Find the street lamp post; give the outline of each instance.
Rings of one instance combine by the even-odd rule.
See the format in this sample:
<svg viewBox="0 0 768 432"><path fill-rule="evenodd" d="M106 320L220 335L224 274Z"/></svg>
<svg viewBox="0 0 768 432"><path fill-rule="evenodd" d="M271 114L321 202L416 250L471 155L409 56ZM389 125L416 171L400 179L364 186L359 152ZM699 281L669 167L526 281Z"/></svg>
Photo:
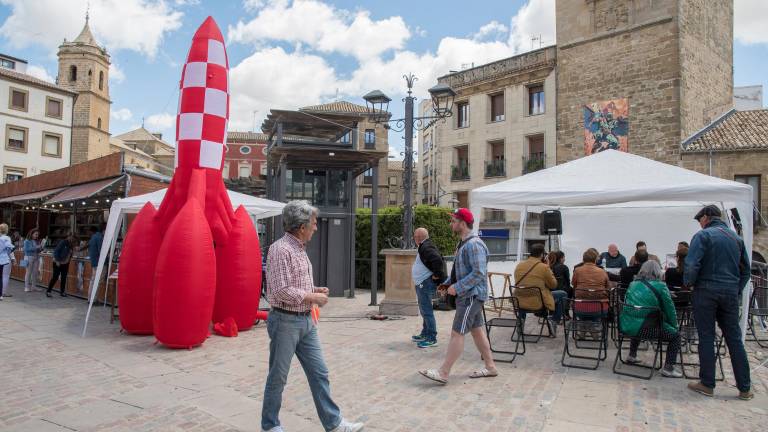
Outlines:
<svg viewBox="0 0 768 432"><path fill-rule="evenodd" d="M405 117L398 119L389 119L388 107L391 99L379 90L372 91L364 96L367 108L373 122L377 124L383 124L385 128L399 132L404 131L405 139L404 164L404 200L402 249L410 249L414 247L412 238L413 224L412 192L413 184L413 136L414 130L423 130L429 127L439 120L443 120L451 116L453 104L456 93L447 84L439 84L429 89L433 105L433 115L419 116L414 116L414 102L416 98L412 96L413 83L418 79L412 74L404 75L407 85L407 96L403 99L405 103Z"/></svg>

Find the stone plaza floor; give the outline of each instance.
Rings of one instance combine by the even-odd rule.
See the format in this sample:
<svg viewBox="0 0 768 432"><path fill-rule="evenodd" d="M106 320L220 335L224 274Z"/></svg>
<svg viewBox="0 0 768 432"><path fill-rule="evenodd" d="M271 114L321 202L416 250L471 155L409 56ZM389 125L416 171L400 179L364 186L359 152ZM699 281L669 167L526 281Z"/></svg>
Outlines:
<svg viewBox="0 0 768 432"><path fill-rule="evenodd" d="M382 322L365 319L378 308L368 306L370 293L360 290L355 299L333 298L322 311L320 334L330 373L332 394L347 419L365 422L368 431L768 431L768 368L760 366L768 352L748 343L755 398L750 402L738 401L728 359L725 363L726 381L718 385L714 399L702 397L685 389L687 380L656 377L649 381L614 375L611 370L615 350L610 349L607 360L594 372L561 367L562 330L556 338L528 345L528 352L511 364L498 363L499 377L470 380L467 375L482 365L470 337L447 387L436 385L417 374L418 369L439 366L445 353L453 312L437 312L440 347L419 350L408 339L421 325L418 316ZM170 350L154 343L154 338L122 335L118 323L109 324L109 308L94 307L87 337L80 338L87 302L74 298L46 298L43 292L24 293L20 283L13 281L9 290L13 297L0 301L0 431L259 431L261 406L268 361L268 336L263 323L235 338L211 336L203 346L190 350ZM286 431L322 431L302 369L295 360L283 398L281 420Z"/></svg>

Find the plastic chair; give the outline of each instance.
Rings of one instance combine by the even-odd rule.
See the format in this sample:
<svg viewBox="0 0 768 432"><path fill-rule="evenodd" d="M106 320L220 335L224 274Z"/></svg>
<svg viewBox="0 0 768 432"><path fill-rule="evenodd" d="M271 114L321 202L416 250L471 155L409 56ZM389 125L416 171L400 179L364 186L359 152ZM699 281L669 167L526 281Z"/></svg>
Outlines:
<svg viewBox="0 0 768 432"><path fill-rule="evenodd" d="M617 351L613 367L613 371L615 374L650 380L656 370L661 368L662 360L662 314L660 308L632 305L619 300L618 304L617 347ZM622 346L625 338L638 338L637 336L626 334L621 327L621 316L630 315L642 319L646 322L651 322L651 324L656 330L657 337L653 338L639 338L642 341L648 341L655 344L654 355L654 359L652 365L632 364L625 361L622 355ZM649 370L648 375L623 371L616 366L620 363L625 366Z"/></svg>
<svg viewBox="0 0 768 432"><path fill-rule="evenodd" d="M494 361L511 363L516 359L517 355L521 355L525 354L525 339L523 335L523 321L519 314L518 302L517 298L512 296L502 297L495 297L489 296L489 302L485 303L490 306L490 301L496 301L502 304L507 302L512 308L501 308L483 307L483 313L484 321L491 352L496 354L511 355L512 359L499 359L494 356ZM494 348L493 342L491 336L491 331L493 327L512 329L510 341L515 343L514 350L510 351ZM498 315L488 319L486 313L486 309Z"/></svg>

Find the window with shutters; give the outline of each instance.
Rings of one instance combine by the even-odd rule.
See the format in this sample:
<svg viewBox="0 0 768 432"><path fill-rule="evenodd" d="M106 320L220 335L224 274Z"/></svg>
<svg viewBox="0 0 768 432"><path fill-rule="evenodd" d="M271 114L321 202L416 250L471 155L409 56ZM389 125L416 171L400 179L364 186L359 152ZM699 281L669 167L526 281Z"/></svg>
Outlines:
<svg viewBox="0 0 768 432"><path fill-rule="evenodd" d="M28 111L28 91L16 88L11 87L9 97L9 108L15 110L24 111Z"/></svg>
<svg viewBox="0 0 768 432"><path fill-rule="evenodd" d="M62 153L61 149L62 145L62 135L48 132L44 132L43 136L42 155L50 157L61 157Z"/></svg>
<svg viewBox="0 0 768 432"><path fill-rule="evenodd" d="M504 121L505 119L504 93L503 92L495 94L489 96L491 110L490 117L490 122L497 122Z"/></svg>
<svg viewBox="0 0 768 432"><path fill-rule="evenodd" d="M63 100L50 97L46 97L46 114L45 112L46 117L50 117L60 119L62 119L63 107Z"/></svg>
<svg viewBox="0 0 768 432"><path fill-rule="evenodd" d="M6 142L5 146L6 150L21 152L27 152L28 140L28 129L23 127L7 125L6 128Z"/></svg>

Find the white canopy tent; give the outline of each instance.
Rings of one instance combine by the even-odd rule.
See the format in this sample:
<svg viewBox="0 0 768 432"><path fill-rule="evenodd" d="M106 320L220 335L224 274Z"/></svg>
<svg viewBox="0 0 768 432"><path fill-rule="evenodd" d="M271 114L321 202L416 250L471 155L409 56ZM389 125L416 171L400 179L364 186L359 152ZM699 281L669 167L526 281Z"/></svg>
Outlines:
<svg viewBox="0 0 768 432"><path fill-rule="evenodd" d="M104 271L104 266L107 265L107 274L111 274L111 258L113 254L118 232L121 228L125 215L138 213L147 202L151 202L158 209L168 189L163 189L146 194L117 200L112 203L106 228L104 234L98 265L91 278L91 286L88 310L86 316L82 335L85 336L90 313L97 291L94 285L99 280ZM228 195L234 210L242 205L253 219L263 219L281 214L284 203L256 197L228 190Z"/></svg>
<svg viewBox="0 0 768 432"><path fill-rule="evenodd" d="M517 251L522 252L527 213L558 208L562 213L563 231L559 241L569 267L580 261L583 251L591 246L604 251L609 243L616 243L621 251L634 251L635 243L641 239L647 242L650 252L661 256L675 252L678 241L688 241L700 227L693 217L703 205L716 204L722 209L724 222L731 223L726 210L736 208L741 216L743 239L748 252L752 250L753 235L752 206L752 189L749 185L713 177L627 153L609 150L506 181L472 190L470 195L471 211L478 216L482 208L519 211L521 215ZM749 289L745 289L743 296L743 314L742 331L746 330Z"/></svg>

